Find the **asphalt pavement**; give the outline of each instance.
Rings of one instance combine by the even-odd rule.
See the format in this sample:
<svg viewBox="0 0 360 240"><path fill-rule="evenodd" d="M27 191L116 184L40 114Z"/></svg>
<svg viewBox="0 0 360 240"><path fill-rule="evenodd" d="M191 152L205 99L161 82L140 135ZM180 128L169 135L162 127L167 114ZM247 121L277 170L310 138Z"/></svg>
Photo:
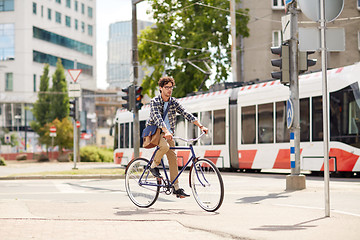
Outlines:
<svg viewBox="0 0 360 240"><path fill-rule="evenodd" d="M332 201L330 218L325 216L323 187L321 178L307 178L307 188L299 191L285 191L285 175L265 175L234 173L222 173L225 185L225 198L223 206L215 213L208 213L201 210L194 202L192 197L177 201L173 196L164 196L151 208L143 209L135 207L127 198L123 188L110 192L116 194L116 201L106 201L103 194L100 200L85 202L78 198L71 200L63 201L47 200L12 199L5 189L24 184L30 188L34 184L41 184L41 180L8 179L4 177L16 173L29 173L47 171L59 171L72 169L74 163L59 163L55 162L45 163L26 162L20 163L13 162L4 167L0 165L0 211L0 240L21 239L49 239L53 240L62 239L73 239L77 240L90 239L190 239L206 240L211 239L322 239L326 240L351 239L359 239L360 233L360 179L336 179L330 183ZM112 163L78 163L77 168L116 168L119 166ZM75 186L74 182L65 182L55 175L51 183L66 189ZM81 176L83 180L70 180L74 181L83 181L84 189L101 189L97 186L85 185L99 183L92 181L85 182L89 176ZM122 179L113 179L107 181L117 181L115 186L123 186ZM174 201L183 203L174 205ZM84 199L91 196L84 194ZM70 176L63 176L64 180ZM51 175L46 178L51 180ZM115 199L113 194L110 199ZM123 199L120 205L119 200Z"/></svg>

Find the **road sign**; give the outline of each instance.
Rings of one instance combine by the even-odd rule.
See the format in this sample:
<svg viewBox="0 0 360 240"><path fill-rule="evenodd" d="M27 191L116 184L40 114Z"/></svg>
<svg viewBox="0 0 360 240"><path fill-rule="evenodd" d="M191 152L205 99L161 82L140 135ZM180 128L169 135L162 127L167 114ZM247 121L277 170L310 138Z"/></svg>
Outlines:
<svg viewBox="0 0 360 240"><path fill-rule="evenodd" d="M51 126L50 128L50 132L55 133L56 133L56 127L55 126Z"/></svg>
<svg viewBox="0 0 360 240"><path fill-rule="evenodd" d="M4 139L5 137L5 143L8 144L11 142L11 135L9 134L5 134Z"/></svg>
<svg viewBox="0 0 360 240"><path fill-rule="evenodd" d="M68 71L73 81L76 82L78 78L82 71L82 69L68 69Z"/></svg>
<svg viewBox="0 0 360 240"><path fill-rule="evenodd" d="M293 104L291 100L292 99L288 99L287 101L286 108L286 114L287 124L287 128L290 129L293 123L294 113Z"/></svg>
<svg viewBox="0 0 360 240"><path fill-rule="evenodd" d="M80 128L80 121L76 121L76 127L79 128Z"/></svg>
<svg viewBox="0 0 360 240"><path fill-rule="evenodd" d="M308 0L299 0L298 3L302 12L310 19L316 22L320 20L320 1ZM330 22L334 20L339 16L343 9L344 5L344 0L325 0L325 18L327 22Z"/></svg>
<svg viewBox="0 0 360 240"><path fill-rule="evenodd" d="M69 97L81 97L81 89L80 84L76 83L72 84L69 84L69 88L68 93Z"/></svg>

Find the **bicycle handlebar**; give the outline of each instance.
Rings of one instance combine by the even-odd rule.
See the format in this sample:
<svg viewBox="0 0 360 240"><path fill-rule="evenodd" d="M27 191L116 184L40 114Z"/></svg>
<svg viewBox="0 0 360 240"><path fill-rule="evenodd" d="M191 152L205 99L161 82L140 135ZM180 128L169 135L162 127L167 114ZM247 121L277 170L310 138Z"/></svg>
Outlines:
<svg viewBox="0 0 360 240"><path fill-rule="evenodd" d="M206 132L202 132L199 137L192 139L186 139L181 137L173 136L173 139L179 139L186 142L194 142L200 139L205 133Z"/></svg>

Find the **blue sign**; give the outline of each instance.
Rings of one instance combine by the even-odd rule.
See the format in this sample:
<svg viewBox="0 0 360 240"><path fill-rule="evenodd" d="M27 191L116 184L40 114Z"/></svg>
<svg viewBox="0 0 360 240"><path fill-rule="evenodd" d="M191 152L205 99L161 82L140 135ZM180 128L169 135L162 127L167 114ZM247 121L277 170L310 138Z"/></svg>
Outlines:
<svg viewBox="0 0 360 240"><path fill-rule="evenodd" d="M291 99L288 99L286 105L286 114L287 124L287 128L290 129L292 127L294 115L293 103L292 103Z"/></svg>

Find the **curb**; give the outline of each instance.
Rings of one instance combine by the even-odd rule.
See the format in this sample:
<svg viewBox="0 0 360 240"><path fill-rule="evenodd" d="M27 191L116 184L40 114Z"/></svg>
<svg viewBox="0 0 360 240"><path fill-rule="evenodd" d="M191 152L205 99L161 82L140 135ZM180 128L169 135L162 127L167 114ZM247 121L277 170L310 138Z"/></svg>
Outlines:
<svg viewBox="0 0 360 240"><path fill-rule="evenodd" d="M37 180L41 179L45 180L50 179L125 179L125 175L51 175L43 176L39 175L35 175L33 176L14 176L4 177L0 177L0 181L3 180Z"/></svg>

